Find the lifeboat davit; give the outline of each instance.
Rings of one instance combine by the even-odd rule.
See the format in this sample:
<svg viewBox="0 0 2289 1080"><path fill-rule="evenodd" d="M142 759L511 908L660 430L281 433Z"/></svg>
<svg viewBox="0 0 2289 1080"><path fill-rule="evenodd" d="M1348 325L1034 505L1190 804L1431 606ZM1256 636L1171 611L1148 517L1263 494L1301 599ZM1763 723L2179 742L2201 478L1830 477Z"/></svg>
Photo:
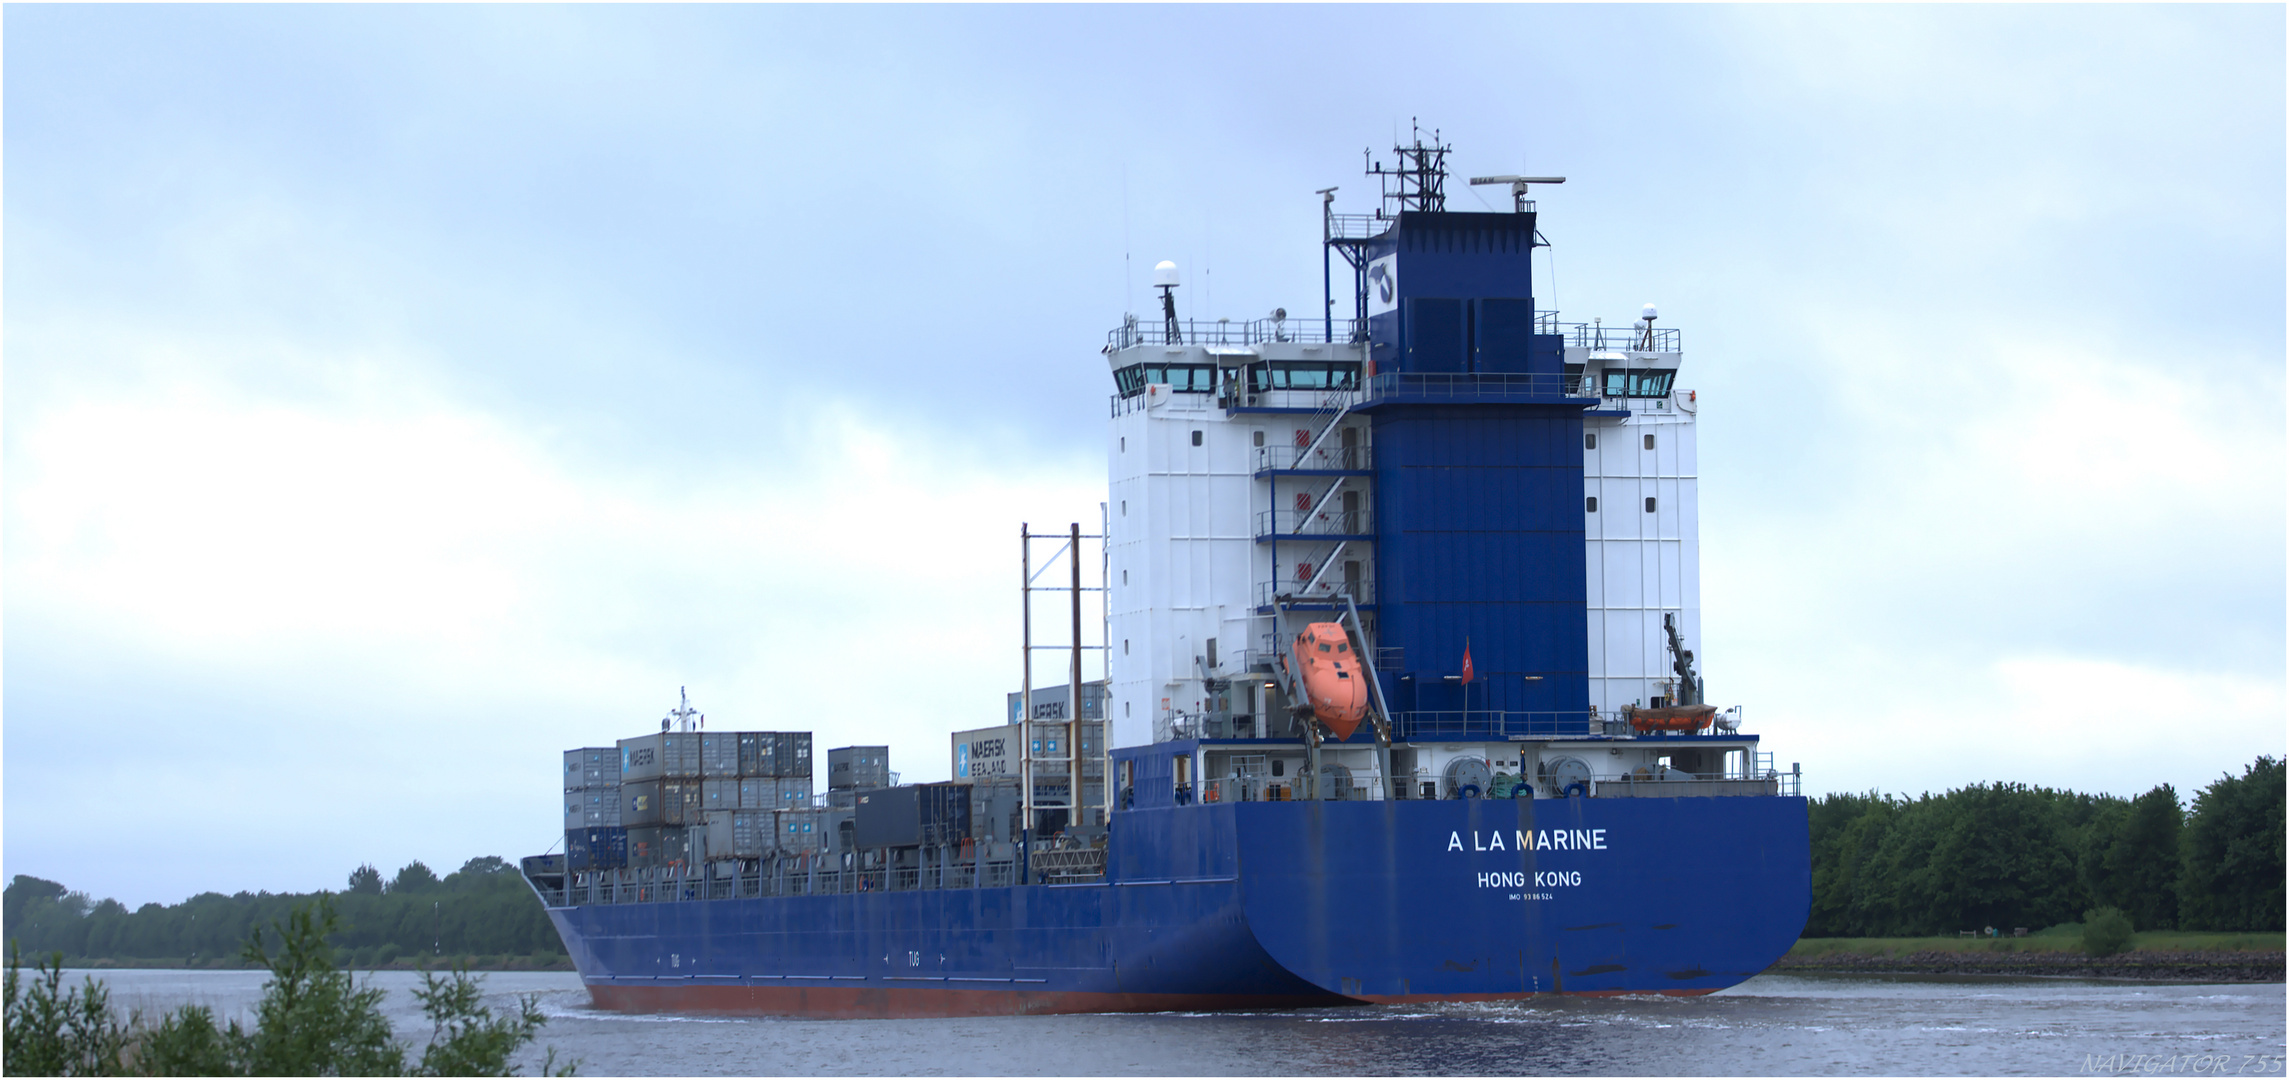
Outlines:
<svg viewBox="0 0 2289 1080"><path fill-rule="evenodd" d="M1349 739L1365 715L1369 691L1365 684L1366 675L1344 629L1338 623L1312 623L1297 638L1294 646L1303 685L1314 716L1340 740Z"/></svg>
<svg viewBox="0 0 2289 1080"><path fill-rule="evenodd" d="M1716 706L1704 704L1651 709L1631 708L1626 710L1628 721L1634 730L1641 733L1670 732L1697 732L1710 726L1718 710Z"/></svg>

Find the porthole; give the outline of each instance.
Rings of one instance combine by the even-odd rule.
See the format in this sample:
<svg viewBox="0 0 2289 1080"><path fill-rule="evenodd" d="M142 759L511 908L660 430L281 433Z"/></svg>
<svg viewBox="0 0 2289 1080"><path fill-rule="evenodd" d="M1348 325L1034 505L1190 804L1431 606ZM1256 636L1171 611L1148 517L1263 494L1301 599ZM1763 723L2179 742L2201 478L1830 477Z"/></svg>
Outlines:
<svg viewBox="0 0 2289 1080"><path fill-rule="evenodd" d="M1648 496L1645 500L1645 513L1656 513L1656 499Z"/></svg>
<svg viewBox="0 0 2289 1080"><path fill-rule="evenodd" d="M1595 433L1585 433L1584 440L1585 450L1595 450L1597 447L1597 437Z"/></svg>
<svg viewBox="0 0 2289 1080"><path fill-rule="evenodd" d="M1644 450L1651 450L1655 449L1655 436L1652 434L1646 434L1643 438Z"/></svg>
<svg viewBox="0 0 2289 1080"><path fill-rule="evenodd" d="M1195 429L1191 433L1191 445L1198 447L1203 445L1203 431Z"/></svg>
<svg viewBox="0 0 2289 1080"><path fill-rule="evenodd" d="M1263 447L1265 443L1264 432L1260 429L1252 432L1252 440L1253 446L1259 448Z"/></svg>
<svg viewBox="0 0 2289 1080"><path fill-rule="evenodd" d="M1586 513L1597 513L1597 497L1591 496L1586 498Z"/></svg>

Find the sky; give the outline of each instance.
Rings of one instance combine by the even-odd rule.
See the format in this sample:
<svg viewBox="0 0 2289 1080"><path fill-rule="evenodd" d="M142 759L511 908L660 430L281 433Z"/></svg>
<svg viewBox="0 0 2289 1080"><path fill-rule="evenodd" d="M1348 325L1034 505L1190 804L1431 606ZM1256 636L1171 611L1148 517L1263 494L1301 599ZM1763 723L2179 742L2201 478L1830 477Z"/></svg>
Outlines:
<svg viewBox="0 0 2289 1080"><path fill-rule="evenodd" d="M1150 266L1178 261L1187 315L1247 319L1319 303L1318 189L1337 184L1339 212L1374 208L1361 160L1420 123L1452 143L1455 175L1563 174L1543 190L1539 307L1624 323L1650 300L1686 343L1681 385L1700 393L1704 675L1813 794L2014 781L2128 795L2168 782L2182 795L2285 745L2285 11L2277 6L296 7L8 6L0 16L0 714L0 864L137 906L211 891L339 889L352 868L539 853L559 841L559 751L651 731L684 686L715 728L814 730L820 747L885 742L906 779L944 778L950 731L998 723L1018 677L1017 529L1097 521L1105 483L1105 332L1150 303ZM1451 209L1495 209L1504 197L1453 185Z"/></svg>

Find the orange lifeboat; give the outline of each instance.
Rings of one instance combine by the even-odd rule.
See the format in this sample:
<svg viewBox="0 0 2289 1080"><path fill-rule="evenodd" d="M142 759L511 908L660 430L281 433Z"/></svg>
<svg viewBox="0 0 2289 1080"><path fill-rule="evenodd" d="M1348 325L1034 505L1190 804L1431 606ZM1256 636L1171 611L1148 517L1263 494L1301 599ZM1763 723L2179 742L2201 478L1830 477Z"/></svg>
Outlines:
<svg viewBox="0 0 2289 1080"><path fill-rule="evenodd" d="M1343 628L1338 623L1312 623L1297 637L1294 647L1300 670L1301 680L1314 715L1340 740L1350 738L1364 717L1368 701L1365 674Z"/></svg>
<svg viewBox="0 0 2289 1080"><path fill-rule="evenodd" d="M1633 729L1641 733L1668 732L1696 732L1710 726L1718 710L1716 706L1703 704L1652 709L1630 708L1625 710L1627 718Z"/></svg>

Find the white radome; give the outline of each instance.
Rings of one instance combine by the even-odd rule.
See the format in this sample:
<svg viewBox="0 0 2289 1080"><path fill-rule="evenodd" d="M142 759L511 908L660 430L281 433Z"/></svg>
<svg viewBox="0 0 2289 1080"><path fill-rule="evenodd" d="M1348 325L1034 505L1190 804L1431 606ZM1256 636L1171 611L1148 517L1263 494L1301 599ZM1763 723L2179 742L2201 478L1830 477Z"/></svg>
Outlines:
<svg viewBox="0 0 2289 1080"><path fill-rule="evenodd" d="M1154 267L1154 287L1174 287L1180 284L1177 265L1172 261L1163 260Z"/></svg>
<svg viewBox="0 0 2289 1080"><path fill-rule="evenodd" d="M1648 321L1652 321L1656 319L1658 315L1657 309L1655 304L1648 302L1643 307L1641 317Z"/></svg>

